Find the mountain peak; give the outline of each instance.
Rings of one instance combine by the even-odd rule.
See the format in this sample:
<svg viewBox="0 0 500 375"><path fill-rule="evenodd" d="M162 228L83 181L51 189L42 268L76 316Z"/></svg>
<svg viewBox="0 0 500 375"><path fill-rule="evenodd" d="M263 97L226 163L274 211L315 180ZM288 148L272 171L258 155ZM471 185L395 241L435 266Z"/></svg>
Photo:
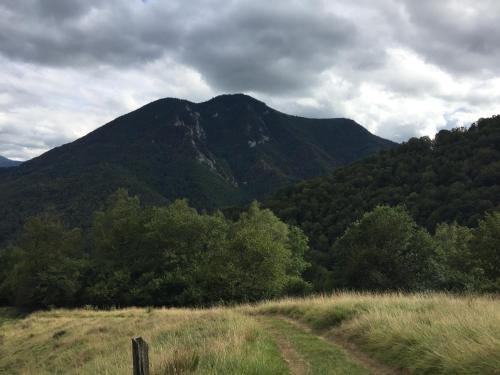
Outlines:
<svg viewBox="0 0 500 375"><path fill-rule="evenodd" d="M253 97L246 94L240 93L235 93L231 94L223 94L215 97L204 103L206 103L231 104L250 104L267 105L263 102L258 100Z"/></svg>
<svg viewBox="0 0 500 375"><path fill-rule="evenodd" d="M336 168L379 150L393 147L394 143L375 136L350 120L340 119L318 120L292 116L276 111L248 95L233 94L218 96L206 102L196 103L187 100L171 98L160 99L112 121L74 142L56 148L15 168L4 169L0 181L0 206L11 220L0 220L0 235L14 232L14 226L28 216L52 207L58 208L70 215L76 211L83 217L89 217L94 210L99 208L109 194L119 188L127 188L131 193L140 195L144 201L159 204L179 198L186 198L197 208L211 208L243 203L256 199L263 199L276 190L301 180L330 173ZM37 197L36 203L21 212L19 208L27 195Z"/></svg>

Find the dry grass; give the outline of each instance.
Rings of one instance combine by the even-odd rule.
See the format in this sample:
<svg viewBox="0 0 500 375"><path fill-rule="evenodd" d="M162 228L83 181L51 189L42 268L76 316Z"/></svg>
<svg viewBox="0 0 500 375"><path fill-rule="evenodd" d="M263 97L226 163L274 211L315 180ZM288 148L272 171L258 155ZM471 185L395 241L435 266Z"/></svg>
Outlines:
<svg viewBox="0 0 500 375"><path fill-rule="evenodd" d="M7 322L2 325L0 368L0 374L131 374L131 337L142 336L150 344L150 358L153 374L234 374L249 373L275 374L286 373L286 368L276 347L255 320L232 311L220 309L203 310L173 309L146 309L133 308L113 311L73 310L60 310L34 313L20 320Z"/></svg>
<svg viewBox="0 0 500 375"><path fill-rule="evenodd" d="M187 309L147 309L133 308L113 311L75 310L56 310L19 316L7 309L0 309L0 374L131 374L131 337L142 336L150 345L150 357L153 374L284 374L288 372L277 347L266 330L252 314L282 314L301 321L320 331L349 340L370 356L393 366L403 368L417 374L500 374L500 299L491 297L458 297L442 294L403 295L399 294L376 295L344 293L303 299L289 299L233 308L217 308L205 310Z"/></svg>
<svg viewBox="0 0 500 375"><path fill-rule="evenodd" d="M491 297L459 297L443 294L419 294L413 295L391 294L382 295L342 293L330 296L322 296L306 299L287 299L275 302L270 302L242 309L255 313L282 314L302 321L319 330L329 330L332 335L340 335L354 342L364 351L383 362L421 374L500 374L500 299Z"/></svg>

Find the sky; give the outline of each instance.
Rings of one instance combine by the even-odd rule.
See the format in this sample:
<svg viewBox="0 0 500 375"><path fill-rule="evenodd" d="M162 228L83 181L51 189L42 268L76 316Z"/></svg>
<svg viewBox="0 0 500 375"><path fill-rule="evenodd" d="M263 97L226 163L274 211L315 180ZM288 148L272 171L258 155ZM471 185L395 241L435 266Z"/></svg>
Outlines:
<svg viewBox="0 0 500 375"><path fill-rule="evenodd" d="M414 136L433 136L438 130L469 125L478 119L500 113L500 1L496 0L195 0L1 0L0 5L0 155L24 161L62 144L70 142L121 115L159 98L176 97L201 102L223 93L246 93L285 113L316 118L348 117L355 120L377 135L399 142Z"/></svg>

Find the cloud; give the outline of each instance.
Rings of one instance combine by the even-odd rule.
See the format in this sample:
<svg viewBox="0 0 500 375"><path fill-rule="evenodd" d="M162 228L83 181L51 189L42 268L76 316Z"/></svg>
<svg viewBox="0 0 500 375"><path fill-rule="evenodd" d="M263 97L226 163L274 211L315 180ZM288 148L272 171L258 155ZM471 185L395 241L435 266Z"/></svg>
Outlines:
<svg viewBox="0 0 500 375"><path fill-rule="evenodd" d="M260 91L279 94L289 90L297 91L318 83L320 73L328 69L334 60L340 58L356 45L357 29L352 21L333 14L319 12L301 2L291 8L284 2L279 2L281 6L273 8L266 2L255 2L244 4L234 4L220 14L212 15L214 19L208 20L187 35L185 49L181 56L184 61L199 70L213 87L230 91Z"/></svg>
<svg viewBox="0 0 500 375"><path fill-rule="evenodd" d="M461 75L487 76L500 73L500 67L498 63L500 56L498 45L500 36L500 24L497 19L500 14L500 3L495 0L487 0L435 1L429 0L417 1L405 0L406 9L411 27L407 28L407 32L403 33L402 42L407 44L431 63L437 64L443 69Z"/></svg>
<svg viewBox="0 0 500 375"><path fill-rule="evenodd" d="M57 145L74 140L115 117L157 98L169 96L201 101L224 92L247 92L285 112L313 117L350 117L382 136L398 141L404 140L411 136L431 135L440 128L467 124L479 118L500 112L500 48L499 3L495 0L430 1L392 0L327 1L204 0L189 2L178 0L129 0L3 0L0 7L0 155L22 159L33 157Z"/></svg>

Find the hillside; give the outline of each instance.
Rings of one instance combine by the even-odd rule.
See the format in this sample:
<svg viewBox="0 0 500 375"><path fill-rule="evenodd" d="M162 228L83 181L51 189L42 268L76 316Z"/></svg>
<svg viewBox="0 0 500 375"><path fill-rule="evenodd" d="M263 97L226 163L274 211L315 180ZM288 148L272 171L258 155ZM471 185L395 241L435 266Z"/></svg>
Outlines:
<svg viewBox="0 0 500 375"><path fill-rule="evenodd" d="M329 252L332 244L346 229L353 222L379 204L404 205L415 220L432 232L438 223L455 221L463 225L474 227L485 212L500 210L500 116L487 119L482 119L468 129L441 130L432 141L427 137L411 139L398 147L366 158L345 167L337 169L333 174L303 182L281 191L268 201L268 206L285 221L301 227L309 237L313 248L324 253Z"/></svg>
<svg viewBox="0 0 500 375"><path fill-rule="evenodd" d="M271 301L250 306L204 309L189 309L135 308L100 311L90 308L82 309L41 311L23 315L12 309L0 308L1 343L0 374L128 374L132 372L131 337L142 336L149 344L149 358L153 375L174 374L373 374L497 374L500 363L500 301L494 298L482 297L461 297L442 294L409 295L393 294L375 295L363 294L341 294L311 298Z"/></svg>
<svg viewBox="0 0 500 375"><path fill-rule="evenodd" d="M17 166L21 164L21 162L13 160L11 160L0 155L0 168L10 167L14 167Z"/></svg>
<svg viewBox="0 0 500 375"><path fill-rule="evenodd" d="M114 120L77 141L54 149L11 170L0 170L0 242L15 231L27 216L50 210L62 212L71 224L86 223L93 210L101 206L105 198L116 189L123 187L140 196L145 203L163 204L176 198L188 198L191 204L199 208L210 208L247 202L254 198L263 199L276 190L304 179L328 173L341 166L380 150L394 147L394 143L375 136L353 121L345 119L309 119L292 116L279 112L248 96L237 94L220 96L203 103L194 103L178 99L161 99Z"/></svg>

